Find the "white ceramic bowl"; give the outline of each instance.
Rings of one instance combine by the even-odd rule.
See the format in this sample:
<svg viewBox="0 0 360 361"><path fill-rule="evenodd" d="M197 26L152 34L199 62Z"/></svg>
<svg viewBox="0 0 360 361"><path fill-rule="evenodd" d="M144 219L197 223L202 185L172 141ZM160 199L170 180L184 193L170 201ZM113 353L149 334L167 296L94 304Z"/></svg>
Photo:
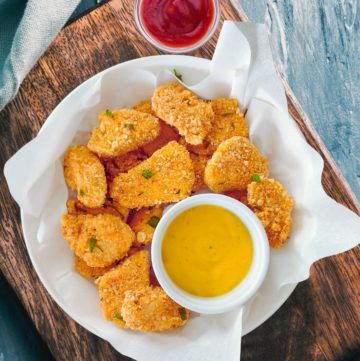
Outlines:
<svg viewBox="0 0 360 361"><path fill-rule="evenodd" d="M188 308L189 310L205 314L214 314L226 312L244 304L254 295L261 285L267 272L269 263L269 246L267 237L264 229L261 223L253 212L247 207L240 202L227 196L216 194L202 194L190 197L170 207L164 214L156 228L153 238L151 251L153 268L160 285L171 298L182 306ZM174 283L167 273L164 266L162 256L162 245L164 236L168 227L177 216L186 210L201 205L214 205L219 206L230 211L241 219L248 229L252 237L254 254L252 263L249 272L243 281L237 286L226 294L215 297L201 297L193 295L183 290Z"/></svg>

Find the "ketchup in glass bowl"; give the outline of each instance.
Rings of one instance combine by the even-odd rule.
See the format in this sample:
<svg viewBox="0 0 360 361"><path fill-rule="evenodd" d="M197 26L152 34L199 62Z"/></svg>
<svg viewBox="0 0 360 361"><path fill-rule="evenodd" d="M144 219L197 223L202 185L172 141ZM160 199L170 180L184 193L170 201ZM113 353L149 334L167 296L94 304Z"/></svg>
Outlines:
<svg viewBox="0 0 360 361"><path fill-rule="evenodd" d="M217 27L220 17L220 11L219 0L135 0L135 17L138 28L145 38L155 46L160 49L168 52L177 53L189 52L198 48L211 38Z"/></svg>

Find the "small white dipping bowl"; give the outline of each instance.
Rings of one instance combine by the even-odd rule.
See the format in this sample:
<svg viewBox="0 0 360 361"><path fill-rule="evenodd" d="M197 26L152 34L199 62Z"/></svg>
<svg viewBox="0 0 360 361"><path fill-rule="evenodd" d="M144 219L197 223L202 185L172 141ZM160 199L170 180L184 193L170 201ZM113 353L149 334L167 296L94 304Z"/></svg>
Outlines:
<svg viewBox="0 0 360 361"><path fill-rule="evenodd" d="M158 224L154 234L151 248L152 264L155 274L161 286L172 299L182 306L192 311L205 314L214 314L223 313L245 304L256 293L263 281L267 272L269 263L269 246L267 237L264 229L261 223L255 214L247 207L240 202L227 196L215 194L202 194L190 197L168 208ZM162 245L165 234L168 227L177 216L186 210L202 205L213 205L221 207L230 211L238 217L246 226L251 235L253 243L253 260L249 271L244 280L239 283L236 287L224 295L213 297L201 297L193 295L185 291L175 284L166 272L163 262L162 255Z"/></svg>

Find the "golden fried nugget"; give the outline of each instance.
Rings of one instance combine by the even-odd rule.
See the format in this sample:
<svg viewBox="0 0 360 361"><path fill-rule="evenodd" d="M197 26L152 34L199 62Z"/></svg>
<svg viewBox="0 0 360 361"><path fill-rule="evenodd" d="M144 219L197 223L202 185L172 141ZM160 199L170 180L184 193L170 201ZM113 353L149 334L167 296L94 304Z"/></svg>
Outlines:
<svg viewBox="0 0 360 361"><path fill-rule="evenodd" d="M114 267L115 267L115 264L111 264L110 266L104 267L92 267L88 266L86 262L81 258L77 256L75 256L74 264L75 268L79 274L86 278L96 278L103 275Z"/></svg>
<svg viewBox="0 0 360 361"><path fill-rule="evenodd" d="M199 191L201 189L206 187L206 185L204 181L204 176L205 168L207 163L210 158L208 156L202 155L192 154L191 152L190 156L193 163L195 176L195 181L194 185L192 189L193 192Z"/></svg>
<svg viewBox="0 0 360 361"><path fill-rule="evenodd" d="M209 151L213 153L222 142L234 136L241 136L249 139L249 131L247 123L243 115L240 111L238 101L235 99L218 98L211 101L211 103L215 116L213 126L205 139L208 144Z"/></svg>
<svg viewBox="0 0 360 361"><path fill-rule="evenodd" d="M176 202L189 196L195 180L193 166L188 151L176 142L172 141L162 148L154 153L151 157L130 170L125 174L120 174L116 177L111 185L110 193L112 198L120 205L127 208L137 208L148 207L165 203Z"/></svg>
<svg viewBox="0 0 360 361"><path fill-rule="evenodd" d="M214 117L214 113L210 103L204 101L198 98L198 96L178 83L170 83L156 88L152 100L152 108L157 116L169 124L176 127L181 135L183 135L188 143L196 145L201 144L211 128Z"/></svg>
<svg viewBox="0 0 360 361"><path fill-rule="evenodd" d="M281 183L272 179L263 178L258 182L253 182L248 185L248 202L264 226L270 243L271 247L276 248L280 248L284 244L288 237L291 230L292 222L291 214L294 204L293 200L281 184Z"/></svg>
<svg viewBox="0 0 360 361"><path fill-rule="evenodd" d="M150 279L150 257L148 251L144 250L134 254L128 258L122 263L96 280L96 283L99 287L99 293L102 311L105 318L114 322L121 327L126 328L126 325L121 315L122 304L126 291L143 287L149 285Z"/></svg>
<svg viewBox="0 0 360 361"><path fill-rule="evenodd" d="M121 109L116 111L111 111L101 112L99 116L99 125L93 129L91 137L88 143L88 148L94 152L101 156L118 156L136 149L157 137L160 130L159 122L157 118L149 114L130 109Z"/></svg>
<svg viewBox="0 0 360 361"><path fill-rule="evenodd" d="M141 101L134 106L133 105L133 109L144 113L150 114L154 116L156 116L155 113L152 108L152 103L150 98L149 100L145 100Z"/></svg>
<svg viewBox="0 0 360 361"><path fill-rule="evenodd" d="M68 242L70 246L74 251L76 255L80 257L91 267L105 267L124 257L127 253L135 239L135 235L131 228L118 217L110 214L100 214L96 216L87 214L78 216L70 215L64 215L61 220L62 232L63 236Z"/></svg>
<svg viewBox="0 0 360 361"><path fill-rule="evenodd" d="M107 191L107 185L104 167L103 166L100 161L86 146L78 145L69 148L65 154L64 159L64 176L67 183L71 189L76 189L78 199L85 205L92 208L99 207L104 203Z"/></svg>
<svg viewBox="0 0 360 361"><path fill-rule="evenodd" d="M125 292L125 296L122 304L121 315L126 324L127 327L133 330L144 332L148 332L163 331L184 326L189 318L189 311L176 303L159 287L154 287L154 288L147 286L140 289L135 289Z"/></svg>
<svg viewBox="0 0 360 361"><path fill-rule="evenodd" d="M205 182L213 191L217 193L233 189L245 189L251 181L254 174L261 176L268 176L268 162L248 139L239 136L235 136L221 143L209 161L205 169Z"/></svg>
<svg viewBox="0 0 360 361"><path fill-rule="evenodd" d="M152 241L153 235L156 227L163 213L163 208L160 206L156 206L151 208L143 208L135 212L132 218L129 223L129 225L136 234L136 239L138 243L147 245Z"/></svg>

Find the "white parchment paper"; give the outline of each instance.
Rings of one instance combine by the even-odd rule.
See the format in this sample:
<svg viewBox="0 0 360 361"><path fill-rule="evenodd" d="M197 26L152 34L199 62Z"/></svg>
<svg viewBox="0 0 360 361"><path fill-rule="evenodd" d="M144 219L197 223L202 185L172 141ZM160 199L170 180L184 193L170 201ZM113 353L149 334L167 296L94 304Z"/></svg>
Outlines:
<svg viewBox="0 0 360 361"><path fill-rule="evenodd" d="M36 241L27 244L35 267L48 290L58 303L77 321L92 332L109 341L119 352L141 361L238 361L240 357L240 341L243 309L222 315L193 317L185 328L164 333L142 334L120 329L102 318L96 286L76 273L73 267L73 254L61 236L59 220L65 209L68 192L62 173L62 156L69 145L75 143L86 143L92 128L96 125L98 112L106 108L113 109L132 106L141 100L150 98L157 85L178 80L172 75L171 56L166 66L159 59L159 66L153 58L150 66L126 68L113 67L97 75L67 97L52 113L37 137L17 152L7 163L4 171L11 193L32 225L26 225L35 234ZM321 258L343 252L357 245L360 237L360 219L354 213L326 196L321 184L323 160L308 144L288 113L285 94L274 68L265 27L260 25L225 22L218 43L213 60L206 70L190 58L183 58L188 66L177 69L183 73L184 84L204 98L210 99L219 96L236 97L247 112L246 117L250 127L251 140L269 160L271 176L281 181L295 199L294 224L290 239L283 248L271 251L270 268L263 287L276 294L284 285L294 284L307 278L311 264ZM250 302L247 306L247 312L253 312Z"/></svg>

